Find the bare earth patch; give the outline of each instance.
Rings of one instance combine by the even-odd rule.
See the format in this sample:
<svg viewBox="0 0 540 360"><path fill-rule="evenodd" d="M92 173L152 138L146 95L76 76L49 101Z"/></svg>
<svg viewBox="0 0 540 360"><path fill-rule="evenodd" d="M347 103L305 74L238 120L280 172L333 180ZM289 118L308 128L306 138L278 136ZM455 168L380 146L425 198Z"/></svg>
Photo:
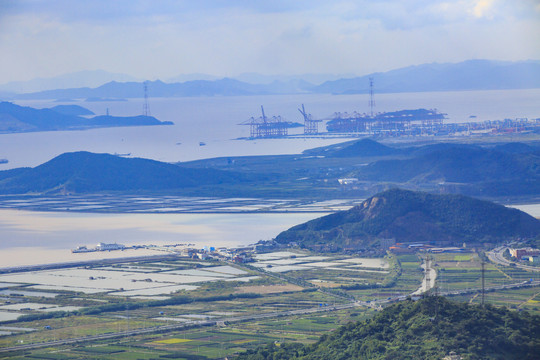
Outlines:
<svg viewBox="0 0 540 360"><path fill-rule="evenodd" d="M300 291L304 289L299 286L291 284L285 285L272 285L264 286L266 285L256 286L250 286L238 287L234 293L255 293L262 294L279 293L283 292Z"/></svg>

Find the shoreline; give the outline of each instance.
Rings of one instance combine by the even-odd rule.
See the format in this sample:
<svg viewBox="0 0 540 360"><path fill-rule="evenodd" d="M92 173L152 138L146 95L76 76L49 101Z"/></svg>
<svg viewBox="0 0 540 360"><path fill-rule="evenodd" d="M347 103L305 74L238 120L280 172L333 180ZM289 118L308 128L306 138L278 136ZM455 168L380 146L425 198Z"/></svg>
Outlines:
<svg viewBox="0 0 540 360"><path fill-rule="evenodd" d="M180 255L171 253L166 255L161 254L140 256L99 259L95 259L76 261L62 262L38 264L4 267L0 267L0 274L7 274L20 272L24 272L45 270L66 268L83 266L94 265L104 265L133 262L142 261L158 261L162 260L175 259Z"/></svg>

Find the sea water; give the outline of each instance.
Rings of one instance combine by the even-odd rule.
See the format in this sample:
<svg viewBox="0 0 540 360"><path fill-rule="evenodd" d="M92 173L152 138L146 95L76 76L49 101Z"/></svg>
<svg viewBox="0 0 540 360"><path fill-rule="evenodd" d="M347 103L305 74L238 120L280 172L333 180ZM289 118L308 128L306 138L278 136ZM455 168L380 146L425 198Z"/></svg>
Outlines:
<svg viewBox="0 0 540 360"><path fill-rule="evenodd" d="M37 166L63 153L81 150L102 153L117 153L169 162L186 161L213 157L278 154L297 154L306 149L340 142L347 139L271 139L237 140L249 136L249 126L238 125L252 117L260 116L260 106L264 105L266 116L280 115L287 121L303 123L303 119L298 109L304 103L307 112L312 114L314 119L324 119L319 129L324 131L324 123L336 112L368 112L368 96L362 95L303 94L296 95L160 98L149 98L150 114L160 120L174 122L173 126L149 126L106 128L81 131L64 131L9 134L0 134L0 158L8 159L9 163L0 165L0 170L25 166ZM434 108L448 115L448 122L463 122L471 120L470 115L477 121L527 117L532 118L540 117L540 89L526 90L476 91L417 93L376 94L376 111L391 111L403 109ZM126 101L98 102L75 101L62 103L51 100L29 101L15 101L18 105L46 108L61 104L76 104L89 109L98 115L109 113L116 116L132 116L142 114L143 99L131 99ZM291 134L302 132L302 128L290 129Z"/></svg>
<svg viewBox="0 0 540 360"><path fill-rule="evenodd" d="M281 232L295 225L327 214L315 213L258 214L108 214L57 212L38 212L18 210L0 210L0 268L6 267L69 261L84 261L93 259L166 254L158 251L141 249L121 251L82 253L71 253L71 249L84 245L93 248L100 242L122 244L127 246L140 245L190 244L195 248L228 246L232 247L249 245L261 240L268 240L276 236Z"/></svg>
<svg viewBox="0 0 540 360"><path fill-rule="evenodd" d="M70 131L0 134L0 158L7 158L9 163L0 165L0 170L26 166L37 166L65 152L82 151L125 154L169 162L185 161L222 156L281 154L297 154L306 149L340 142L345 139L273 139L237 140L249 136L249 126L238 125L253 116L260 116L260 106L264 105L267 116L280 115L289 121L303 123L298 108L302 103L315 119L329 119L334 112L368 112L368 95L304 95L173 98L150 98L150 113L160 120L174 122L173 126L157 126L106 128L81 131ZM115 242L127 245L142 244L193 243L197 246L233 246L250 244L262 239L269 239L292 226L322 215L316 214L121 214L43 213L0 209L0 264L4 267L102 257L120 257L128 255L124 252L71 254L70 249L80 245L94 246L99 242L111 243ZM376 111L391 111L403 109L435 108L449 116L448 122L469 122L474 115L477 121L522 117L535 118L540 117L540 89L522 90L379 94L375 95ZM16 101L18 105L46 108L61 104L75 104L90 109L98 115L132 116L142 114L143 99L131 99L127 101L95 102ZM146 255L136 250L131 256ZM290 132L301 133L301 128Z"/></svg>

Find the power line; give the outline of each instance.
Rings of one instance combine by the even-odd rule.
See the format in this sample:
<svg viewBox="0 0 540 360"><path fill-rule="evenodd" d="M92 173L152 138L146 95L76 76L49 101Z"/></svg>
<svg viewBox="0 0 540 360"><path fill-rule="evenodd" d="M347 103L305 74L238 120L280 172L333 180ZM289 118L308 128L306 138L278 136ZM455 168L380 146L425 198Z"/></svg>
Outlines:
<svg viewBox="0 0 540 360"><path fill-rule="evenodd" d="M143 115L146 116L150 116L150 111L148 101L148 81L146 81L143 83L144 87L144 96L143 111Z"/></svg>
<svg viewBox="0 0 540 360"><path fill-rule="evenodd" d="M375 116L373 110L375 105L374 98L374 82L373 77L370 77L369 79L370 93L370 98L369 102L370 112L371 117Z"/></svg>

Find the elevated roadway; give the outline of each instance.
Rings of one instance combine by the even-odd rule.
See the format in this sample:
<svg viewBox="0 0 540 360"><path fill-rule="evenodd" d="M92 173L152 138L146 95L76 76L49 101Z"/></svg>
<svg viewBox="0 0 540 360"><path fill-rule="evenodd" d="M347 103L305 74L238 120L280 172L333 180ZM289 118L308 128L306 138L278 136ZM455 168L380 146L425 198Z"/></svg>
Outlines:
<svg viewBox="0 0 540 360"><path fill-rule="evenodd" d="M540 272L540 267L530 266L515 262L510 261L502 256L507 248L506 246L500 246L486 253L490 261L497 264L504 266L514 266L521 269L529 271Z"/></svg>

